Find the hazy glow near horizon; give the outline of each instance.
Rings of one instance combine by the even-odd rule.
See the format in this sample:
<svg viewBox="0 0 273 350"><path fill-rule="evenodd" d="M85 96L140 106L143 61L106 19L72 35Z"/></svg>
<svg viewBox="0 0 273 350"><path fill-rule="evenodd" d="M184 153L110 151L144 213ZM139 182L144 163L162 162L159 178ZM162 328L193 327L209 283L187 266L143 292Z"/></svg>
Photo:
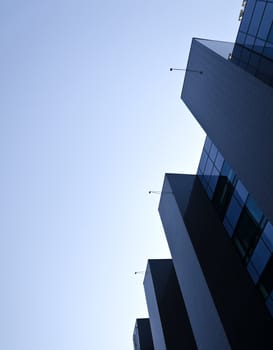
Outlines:
<svg viewBox="0 0 273 350"><path fill-rule="evenodd" d="M232 0L221 4L217 1L149 1L49 0L44 2L11 0L0 4L1 80L0 127L1 185L0 208L1 333L0 348L7 350L133 349L132 336L135 318L147 315L142 284L143 275L133 273L145 269L147 258L164 258L170 256L157 211L159 196L147 192L161 189L165 172L195 173L205 135L180 100L184 72L169 72L170 66L185 68L192 36L234 41L238 27L239 1Z"/></svg>

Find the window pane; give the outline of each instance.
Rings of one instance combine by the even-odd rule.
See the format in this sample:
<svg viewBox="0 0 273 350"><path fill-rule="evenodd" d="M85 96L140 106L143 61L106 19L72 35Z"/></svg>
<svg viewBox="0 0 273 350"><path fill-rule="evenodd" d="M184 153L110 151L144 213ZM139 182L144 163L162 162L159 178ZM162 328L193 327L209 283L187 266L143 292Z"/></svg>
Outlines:
<svg viewBox="0 0 273 350"><path fill-rule="evenodd" d="M252 49L255 39L256 38L250 35L248 35L246 39L245 45L248 49Z"/></svg>
<svg viewBox="0 0 273 350"><path fill-rule="evenodd" d="M248 192L240 180L238 180L238 181L235 188L234 194L238 200L242 205L244 204L247 198L248 194Z"/></svg>
<svg viewBox="0 0 273 350"><path fill-rule="evenodd" d="M240 215L242 211L242 206L240 205L239 204L235 197L233 196L228 207L226 215L229 220L229 221L234 229L238 221Z"/></svg>
<svg viewBox="0 0 273 350"><path fill-rule="evenodd" d="M251 261L252 263L255 267L258 274L261 275L262 272L265 267L265 266L269 260L271 253L267 247L262 239L261 237L255 249L251 258Z"/></svg>
<svg viewBox="0 0 273 350"><path fill-rule="evenodd" d="M215 164L219 171L220 169L221 171L221 169L223 165L224 159L220 152L218 152L215 162Z"/></svg>
<svg viewBox="0 0 273 350"><path fill-rule="evenodd" d="M234 234L234 241L243 257L251 255L260 236L261 230L259 226L250 214L245 206L243 209L236 228Z"/></svg>
<svg viewBox="0 0 273 350"><path fill-rule="evenodd" d="M263 51L265 43L265 41L258 39L256 39L254 46L254 50L259 53L261 53Z"/></svg>
<svg viewBox="0 0 273 350"><path fill-rule="evenodd" d="M262 38L262 39L266 40L268 34L271 26L272 21L273 5L271 4L267 4L261 23L258 33L258 37Z"/></svg>
<svg viewBox="0 0 273 350"><path fill-rule="evenodd" d="M270 251L272 252L273 250L273 227L271 223L269 221L265 227L262 237L265 242L265 243Z"/></svg>
<svg viewBox="0 0 273 350"><path fill-rule="evenodd" d="M206 152L203 151L201 157L199 164L199 168L202 173L204 173L206 163L207 159L208 156L207 156Z"/></svg>
<svg viewBox="0 0 273 350"><path fill-rule="evenodd" d="M210 139L207 137L206 136L205 145L204 143L204 148L208 154L210 152L210 148L212 143Z"/></svg>
<svg viewBox="0 0 273 350"><path fill-rule="evenodd" d="M265 6L266 3L264 2L257 2L255 8L254 12L255 14L252 18L248 32L249 32L249 34L256 36L258 32L258 30Z"/></svg>
<svg viewBox="0 0 273 350"><path fill-rule="evenodd" d="M259 207L257 205L253 198L250 196L249 196L246 202L246 206L249 212L251 217L257 222L255 223L260 223L263 217L263 214Z"/></svg>
<svg viewBox="0 0 273 350"><path fill-rule="evenodd" d="M245 34L239 31L236 39L236 43L243 45L245 40L246 36Z"/></svg>
<svg viewBox="0 0 273 350"><path fill-rule="evenodd" d="M211 146L210 153L209 155L213 162L214 162L215 159L217 154L217 149L213 143Z"/></svg>
<svg viewBox="0 0 273 350"><path fill-rule="evenodd" d="M241 30L239 31L247 32L252 15L255 4L255 2L253 1L248 1L246 6L242 21L239 29Z"/></svg>
<svg viewBox="0 0 273 350"><path fill-rule="evenodd" d="M273 23L271 23L271 27L268 35L267 41L272 42L273 44Z"/></svg>

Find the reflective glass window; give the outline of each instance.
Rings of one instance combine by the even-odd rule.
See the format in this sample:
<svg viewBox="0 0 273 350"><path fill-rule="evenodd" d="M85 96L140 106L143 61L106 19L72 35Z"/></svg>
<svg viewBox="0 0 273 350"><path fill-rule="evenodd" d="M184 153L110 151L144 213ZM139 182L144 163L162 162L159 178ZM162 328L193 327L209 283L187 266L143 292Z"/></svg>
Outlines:
<svg viewBox="0 0 273 350"><path fill-rule="evenodd" d="M245 46L250 49L252 49L255 39L256 38L250 35L247 35L246 41L245 42Z"/></svg>
<svg viewBox="0 0 273 350"><path fill-rule="evenodd" d="M209 155L212 161L214 162L217 155L217 149L213 143L211 146L210 153Z"/></svg>
<svg viewBox="0 0 273 350"><path fill-rule="evenodd" d="M271 251L270 251L261 237L253 253L251 258L251 262L254 266L258 274L260 275L265 267L271 255Z"/></svg>
<svg viewBox="0 0 273 350"><path fill-rule="evenodd" d="M252 17L248 32L250 34L256 36L258 32L259 26L262 18L266 3L258 1L256 4L254 11L254 15Z"/></svg>
<svg viewBox="0 0 273 350"><path fill-rule="evenodd" d="M224 176L219 176L219 177L214 194L213 201L213 203L221 219L223 219L225 215L228 206L233 193L234 187L233 183L232 183Z"/></svg>
<svg viewBox="0 0 273 350"><path fill-rule="evenodd" d="M239 31L237 36L236 43L243 45L245 41L246 35L247 34L243 34L245 33Z"/></svg>
<svg viewBox="0 0 273 350"><path fill-rule="evenodd" d="M207 137L206 136L205 145L204 143L204 148L208 154L210 152L210 148L212 143L210 139Z"/></svg>
<svg viewBox="0 0 273 350"><path fill-rule="evenodd" d="M206 175L210 175L212 171L213 165L212 160L211 162L210 158L208 158L207 161L204 173Z"/></svg>
<svg viewBox="0 0 273 350"><path fill-rule="evenodd" d="M226 176L230 182L233 182L235 179L235 174L226 161L225 160L223 166L221 170L221 174L222 176Z"/></svg>
<svg viewBox="0 0 273 350"><path fill-rule="evenodd" d="M208 156L207 156L206 152L203 151L201 156L199 164L199 168L202 174L203 173L204 173L205 168L207 159Z"/></svg>
<svg viewBox="0 0 273 350"><path fill-rule="evenodd" d="M246 202L246 206L249 213L256 222L258 224L260 223L264 216L263 213L257 205L254 199L250 196L249 196Z"/></svg>
<svg viewBox="0 0 273 350"><path fill-rule="evenodd" d="M254 44L254 50L259 53L261 53L262 52L264 48L265 42L264 40L256 39L255 43Z"/></svg>
<svg viewBox="0 0 273 350"><path fill-rule="evenodd" d="M248 192L245 187L240 180L238 180L235 189L234 194L237 199L240 202L238 203L244 204L247 198L248 194Z"/></svg>
<svg viewBox="0 0 273 350"><path fill-rule="evenodd" d="M215 162L215 165L220 171L223 165L224 159L220 152L218 152Z"/></svg>
<svg viewBox="0 0 273 350"><path fill-rule="evenodd" d="M212 171L212 173L210 177L209 183L210 189L211 187L212 192L214 192L219 176L219 171L214 167Z"/></svg>
<svg viewBox="0 0 273 350"><path fill-rule="evenodd" d="M262 39L266 40L268 34L272 23L273 4L267 4L264 12L263 16L258 33L258 37L262 38Z"/></svg>
<svg viewBox="0 0 273 350"><path fill-rule="evenodd" d="M273 227L271 223L269 222L268 222L265 227L263 232L263 236L262 237L268 247L272 252L273 250Z"/></svg>
<svg viewBox="0 0 273 350"><path fill-rule="evenodd" d="M271 23L271 27L268 35L267 41L272 42L273 44L273 23Z"/></svg>
<svg viewBox="0 0 273 350"><path fill-rule="evenodd" d="M228 207L226 214L226 216L228 219L233 228L235 228L242 210L242 205L240 205L236 198L233 196Z"/></svg>
<svg viewBox="0 0 273 350"><path fill-rule="evenodd" d="M255 2L253 1L248 1L246 5L246 7L244 13L239 30L243 32L247 32L248 30L249 24L251 20L252 15L255 4Z"/></svg>
<svg viewBox="0 0 273 350"><path fill-rule="evenodd" d="M241 255L246 258L246 261L253 251L260 236L261 232L261 228L253 218L248 209L244 207L241 214L233 236L235 245L236 245Z"/></svg>

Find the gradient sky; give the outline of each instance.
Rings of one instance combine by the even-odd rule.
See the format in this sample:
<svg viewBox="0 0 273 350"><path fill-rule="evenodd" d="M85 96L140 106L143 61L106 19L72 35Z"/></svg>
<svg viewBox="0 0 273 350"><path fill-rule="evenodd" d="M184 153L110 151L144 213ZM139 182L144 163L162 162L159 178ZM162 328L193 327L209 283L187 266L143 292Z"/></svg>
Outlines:
<svg viewBox="0 0 273 350"><path fill-rule="evenodd" d="M165 172L195 173L205 135L179 99L183 80L183 72L169 72L169 67L185 67L192 36L234 41L239 24L238 17L241 6L241 0L218 1L146 0L59 0L33 1L5 0L0 3L0 41L1 45L0 66L0 158L1 162L0 183L0 274L1 278L0 301L0 350L42 350L133 349L132 336L135 318L147 315L141 274L134 275L134 271L145 270L147 258L169 258L167 246L157 210L159 195L149 195L148 190L161 190Z"/></svg>

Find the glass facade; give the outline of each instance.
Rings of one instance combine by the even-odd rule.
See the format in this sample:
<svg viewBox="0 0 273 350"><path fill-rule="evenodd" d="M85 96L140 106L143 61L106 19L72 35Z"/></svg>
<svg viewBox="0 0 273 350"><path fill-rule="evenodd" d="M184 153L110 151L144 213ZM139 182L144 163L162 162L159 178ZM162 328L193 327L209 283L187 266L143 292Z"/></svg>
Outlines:
<svg viewBox="0 0 273 350"><path fill-rule="evenodd" d="M232 54L231 58L231 62L235 63L267 84L273 87L273 1L251 0L243 2L244 9L243 7L241 18L241 22Z"/></svg>
<svg viewBox="0 0 273 350"><path fill-rule="evenodd" d="M231 238L251 277L264 298L267 306L273 317L273 227L263 213L247 190L218 150L207 136L204 146L198 169L198 176L206 192L225 227L227 233Z"/></svg>

